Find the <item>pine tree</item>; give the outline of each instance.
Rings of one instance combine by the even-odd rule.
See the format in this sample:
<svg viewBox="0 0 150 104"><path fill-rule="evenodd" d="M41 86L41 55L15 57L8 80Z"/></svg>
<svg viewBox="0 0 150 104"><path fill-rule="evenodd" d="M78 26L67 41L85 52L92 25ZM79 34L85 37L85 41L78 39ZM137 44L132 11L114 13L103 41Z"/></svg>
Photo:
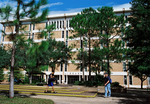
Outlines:
<svg viewBox="0 0 150 104"><path fill-rule="evenodd" d="M125 40L128 44L126 45L130 48L129 49L127 56L130 58L128 59L132 62L129 65L129 70L131 74L137 77L141 80L141 88L143 88L143 83L147 78L150 74L150 53L150 35L149 37L150 31L150 0L132 0L131 3L132 7L131 8L132 12L131 15L133 16L128 18L130 25L127 27L125 36Z"/></svg>
<svg viewBox="0 0 150 104"><path fill-rule="evenodd" d="M5 24L7 21L7 25L11 27L11 26L15 26L15 32L11 31L13 32L9 35L9 39L13 42L11 50L12 50L11 55L11 63L10 67L11 65L10 74L10 84L9 97L12 98L14 97L14 76L15 62L16 45L18 41L19 41L21 37L20 38L20 33L18 33L22 30L24 30L24 27L21 27L22 24L21 19L30 18L33 23L39 22L45 20L48 13L48 9L44 9L41 15L39 17L38 14L41 6L42 6L46 4L47 4L47 0L40 0L38 1L32 0L28 2L27 2L23 0L11 0L17 3L17 7L15 11L16 12L13 12L14 8L15 7L7 6L4 8L0 8L0 13L3 19L4 21L5 19ZM10 17L13 17L14 19L11 23L10 21ZM3 30L3 34L5 34L6 36L6 34Z"/></svg>
<svg viewBox="0 0 150 104"><path fill-rule="evenodd" d="M81 41L85 42L85 40L88 44L88 60L85 61L88 61L89 75L89 80L91 80L91 41L92 43L91 37L93 37L97 35L95 32L96 28L95 30L96 26L95 28L96 24L95 26L96 22L95 18L96 12L97 11L92 8L86 8L88 9L83 9L81 12L81 14L78 14L74 17L72 19L70 24L73 28L74 30L72 31L78 33L76 34L72 37L69 38L73 38L80 37L80 39L83 38L83 40ZM81 49L82 63L82 67L81 65L82 70L84 70L83 68L85 67L84 54L83 50L84 51L83 47L84 49L84 46L82 46Z"/></svg>

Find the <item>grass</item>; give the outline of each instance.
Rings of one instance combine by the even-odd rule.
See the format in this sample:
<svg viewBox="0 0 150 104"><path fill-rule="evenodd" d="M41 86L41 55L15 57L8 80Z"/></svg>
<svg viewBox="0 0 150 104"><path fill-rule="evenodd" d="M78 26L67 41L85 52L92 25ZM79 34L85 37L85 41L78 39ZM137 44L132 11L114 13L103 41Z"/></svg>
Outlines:
<svg viewBox="0 0 150 104"><path fill-rule="evenodd" d="M30 98L28 97L20 97L8 98L7 96L1 95L0 96L0 104L54 104L54 103L52 100L46 99Z"/></svg>

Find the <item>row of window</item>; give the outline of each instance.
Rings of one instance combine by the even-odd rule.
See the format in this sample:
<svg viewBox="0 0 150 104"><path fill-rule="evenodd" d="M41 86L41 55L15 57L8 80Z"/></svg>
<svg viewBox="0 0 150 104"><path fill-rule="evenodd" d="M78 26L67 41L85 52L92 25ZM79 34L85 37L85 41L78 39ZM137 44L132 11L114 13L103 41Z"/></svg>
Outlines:
<svg viewBox="0 0 150 104"><path fill-rule="evenodd" d="M127 75L124 75L124 85L127 85ZM132 76L130 74L129 79L129 85L132 85Z"/></svg>
<svg viewBox="0 0 150 104"><path fill-rule="evenodd" d="M45 27L48 26L48 23L49 23L49 25L55 24L56 27L55 28L59 30L59 29L64 29L64 27L66 27L67 29L70 28L70 22L71 20L66 20L66 26L65 26L64 20L56 20L56 21L50 21L45 23ZM33 26L31 26L32 24L29 24L29 31L31 31L31 30L35 30L35 26L37 25L33 24ZM4 26L4 29L3 29L5 33L5 30L6 30L6 26ZM14 27L14 32L16 28ZM32 27L32 28L31 28Z"/></svg>

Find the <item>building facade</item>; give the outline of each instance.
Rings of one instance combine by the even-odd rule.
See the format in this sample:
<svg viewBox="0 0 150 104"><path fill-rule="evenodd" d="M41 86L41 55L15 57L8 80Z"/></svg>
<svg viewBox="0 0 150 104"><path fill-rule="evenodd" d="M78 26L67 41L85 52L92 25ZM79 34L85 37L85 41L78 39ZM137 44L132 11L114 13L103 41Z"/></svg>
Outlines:
<svg viewBox="0 0 150 104"><path fill-rule="evenodd" d="M38 23L34 25L28 20L23 20L22 23L25 27L26 25L26 31L28 31L28 35L25 36L26 39L31 38L35 41L33 42L39 42L44 41L48 38L55 38L57 42L58 41L63 41L65 42L67 46L69 46L74 43L76 44L76 47L71 51L75 53L73 56L73 58L75 58L77 54L76 55L77 50L76 48L80 48L82 43L80 40L80 38L70 39L67 37L73 36L74 33L71 32L72 28L70 26L70 21L74 15L75 17L77 13L71 13L69 14L55 15L51 15L47 17L47 20L40 23ZM122 86L129 87L133 87L140 88L140 83L141 83L139 79L131 75L126 70L126 62L116 63L112 61L110 64L112 68L111 73L111 78L113 82L119 82ZM68 84L72 84L76 81L80 81L84 72L79 69L77 69L77 66L72 63L71 60L68 60L68 63L62 64L56 68L55 73L55 75L59 83ZM3 36L5 35L2 34L0 42L2 46L9 47L11 47L12 43L9 39L8 36L10 33L15 31L15 27L11 26L11 27L6 24L5 22L1 22L3 25L3 31L5 31L7 35ZM51 37L50 32L48 37L40 38L38 38L38 33L39 35L40 30L44 29L47 25L51 25L49 24L56 24L56 28L53 32L54 36L53 34ZM130 16L131 11L129 10L124 10L126 11L119 10L121 11L113 11L117 14L115 15L120 15L124 13L126 19L129 15ZM49 75L51 72L52 71L50 67L44 71L45 75L42 77L46 80L47 80ZM150 78L148 78L148 79L144 81L143 86L145 88L150 85ZM84 71L85 79L88 80L88 74L89 76L88 68L85 68ZM9 71L5 69L3 73L8 74ZM95 73L93 72L91 73L92 77L95 76ZM98 38L96 37L92 37L92 39L96 40ZM27 72L23 71L21 72L24 74ZM102 76L104 72L101 72ZM74 61L77 63L78 63L78 61Z"/></svg>

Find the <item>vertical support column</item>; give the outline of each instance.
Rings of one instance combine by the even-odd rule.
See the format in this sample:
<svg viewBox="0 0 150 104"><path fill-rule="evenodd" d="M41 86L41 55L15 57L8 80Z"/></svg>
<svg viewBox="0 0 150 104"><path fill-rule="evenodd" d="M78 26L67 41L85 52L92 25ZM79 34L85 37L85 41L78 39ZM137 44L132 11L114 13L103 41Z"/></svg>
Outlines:
<svg viewBox="0 0 150 104"><path fill-rule="evenodd" d="M66 75L66 84L68 84L68 75Z"/></svg>
<svg viewBox="0 0 150 104"><path fill-rule="evenodd" d="M61 75L59 75L59 84L61 84Z"/></svg>
<svg viewBox="0 0 150 104"><path fill-rule="evenodd" d="M81 76L79 74L79 81L81 81Z"/></svg>
<svg viewBox="0 0 150 104"><path fill-rule="evenodd" d="M60 30L60 20L59 19L58 23L59 21L58 30Z"/></svg>
<svg viewBox="0 0 150 104"><path fill-rule="evenodd" d="M88 80L88 74L87 76L87 82Z"/></svg>
<svg viewBox="0 0 150 104"><path fill-rule="evenodd" d="M66 42L66 25L65 27L66 23L66 14L64 14L64 19L65 17L64 22L64 42ZM64 71L65 73L65 68L63 67L62 82L64 85L65 78ZM61 25L63 29L63 21L61 21ZM65 66L65 65L64 64L64 66Z"/></svg>
<svg viewBox="0 0 150 104"><path fill-rule="evenodd" d="M46 75L44 75L44 79L46 83L47 80Z"/></svg>
<svg viewBox="0 0 150 104"><path fill-rule="evenodd" d="M57 19L56 22L56 30L58 30L57 26L58 24L57 23Z"/></svg>

